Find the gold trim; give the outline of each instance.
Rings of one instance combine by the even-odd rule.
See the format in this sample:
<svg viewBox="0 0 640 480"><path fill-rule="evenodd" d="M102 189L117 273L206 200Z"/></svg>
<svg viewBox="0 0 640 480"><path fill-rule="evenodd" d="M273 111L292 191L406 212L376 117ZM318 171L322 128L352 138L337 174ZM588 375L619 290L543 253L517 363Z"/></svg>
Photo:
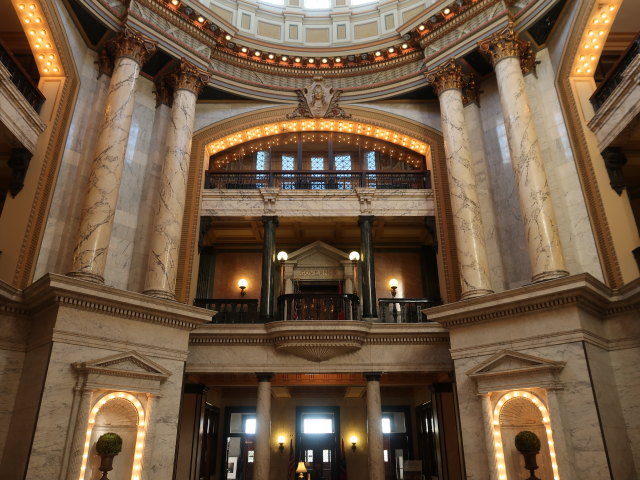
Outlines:
<svg viewBox="0 0 640 480"><path fill-rule="evenodd" d="M285 105L242 114L224 121L212 124L196 133L193 139L186 199L176 286L176 294L178 301L189 302L197 244L204 168L204 163L208 158L206 146L214 140L239 130L285 120L291 106ZM441 249L444 278L441 283L445 300L449 302L459 299L460 293L459 276L445 161L444 144L441 133L417 122L389 113L357 106L349 106L348 110L354 120L392 130L406 135L410 135L428 144L431 148L431 164L434 186L439 242Z"/></svg>

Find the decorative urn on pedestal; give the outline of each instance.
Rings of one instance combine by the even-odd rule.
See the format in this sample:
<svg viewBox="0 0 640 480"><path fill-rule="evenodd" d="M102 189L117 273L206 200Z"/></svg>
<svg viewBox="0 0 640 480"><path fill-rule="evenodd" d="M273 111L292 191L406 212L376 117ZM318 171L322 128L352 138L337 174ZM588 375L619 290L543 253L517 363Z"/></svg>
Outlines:
<svg viewBox="0 0 640 480"><path fill-rule="evenodd" d="M520 431L515 438L515 445L517 450L523 455L525 463L525 469L529 470L531 476L526 480L540 480L535 476L534 471L539 468L536 461L536 457L540 450L541 444L539 439L536 434L530 431Z"/></svg>
<svg viewBox="0 0 640 480"><path fill-rule="evenodd" d="M101 456L101 463L99 469L102 473L102 476L100 480L108 480L107 473L113 469L113 458L122 451L122 438L116 433L109 432L100 436L96 444L96 453Z"/></svg>

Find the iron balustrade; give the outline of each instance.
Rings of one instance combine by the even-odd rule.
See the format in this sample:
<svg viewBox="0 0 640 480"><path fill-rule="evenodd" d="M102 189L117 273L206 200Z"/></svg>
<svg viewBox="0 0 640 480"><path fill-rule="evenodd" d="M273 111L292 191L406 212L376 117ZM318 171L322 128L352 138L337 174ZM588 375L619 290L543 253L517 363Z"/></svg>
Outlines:
<svg viewBox="0 0 640 480"><path fill-rule="evenodd" d="M6 67L9 72L11 81L17 88L38 114L45 99L43 95L38 89L22 66L15 58L8 48L0 41L0 62Z"/></svg>
<svg viewBox="0 0 640 480"><path fill-rule="evenodd" d="M278 296L278 314L277 318L280 320L355 320L359 319L359 300L358 296L351 294L286 294Z"/></svg>
<svg viewBox="0 0 640 480"><path fill-rule="evenodd" d="M200 298L194 300L194 305L203 308L218 312L212 318L211 323L222 324L251 324L260 323L258 313L258 299L208 299Z"/></svg>
<svg viewBox="0 0 640 480"><path fill-rule="evenodd" d="M429 321L423 315L422 310L436 306L441 304L441 300L407 298L379 298L379 312L380 322L385 323L421 323Z"/></svg>
<svg viewBox="0 0 640 480"><path fill-rule="evenodd" d="M380 189L431 189L431 179L429 171L289 171L245 171L206 171L205 188L210 189L254 189L271 187L280 188L284 190L351 190L357 187L362 187Z"/></svg>
<svg viewBox="0 0 640 480"><path fill-rule="evenodd" d="M640 35L639 33L622 56L590 98L591 104L596 111L601 107L610 96L616 88L624 79L624 72L636 56L640 54Z"/></svg>

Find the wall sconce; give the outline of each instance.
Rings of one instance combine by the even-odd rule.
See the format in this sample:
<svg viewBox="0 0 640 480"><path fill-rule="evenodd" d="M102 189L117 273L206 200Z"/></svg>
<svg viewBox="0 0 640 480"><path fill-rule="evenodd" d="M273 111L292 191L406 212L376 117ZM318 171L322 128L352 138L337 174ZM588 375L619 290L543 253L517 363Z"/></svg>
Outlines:
<svg viewBox="0 0 640 480"><path fill-rule="evenodd" d="M299 478L304 478L304 473L307 473L307 470L304 462L302 461L301 460L298 464L296 471L296 473L299 473Z"/></svg>
<svg viewBox="0 0 640 480"><path fill-rule="evenodd" d="M350 439L352 446L352 451L355 452L356 450L357 440L358 440L357 436L353 435L355 436L351 436Z"/></svg>
<svg viewBox="0 0 640 480"><path fill-rule="evenodd" d="M353 295L357 295L357 262L358 262L360 258L360 254L356 251L352 251L349 255L349 259L351 260L353 268Z"/></svg>
<svg viewBox="0 0 640 480"><path fill-rule="evenodd" d="M239 287L241 291L240 295L243 296L246 294L245 289L246 289L248 285L248 281L245 279L240 279L238 282L238 287Z"/></svg>
<svg viewBox="0 0 640 480"><path fill-rule="evenodd" d="M286 262L288 258L288 254L284 251L280 251L277 255L277 260L279 261L280 265L280 276L281 282L280 295L286 294L285 293L285 288L286 290L284 271L285 262Z"/></svg>
<svg viewBox="0 0 640 480"><path fill-rule="evenodd" d="M279 450L281 454L284 450L284 446L285 438L283 435L279 435L277 440L279 445Z"/></svg>
<svg viewBox="0 0 640 480"><path fill-rule="evenodd" d="M393 278L389 281L389 286L391 290L392 297L396 298L395 297L397 292L396 291L399 285L399 283L397 279Z"/></svg>

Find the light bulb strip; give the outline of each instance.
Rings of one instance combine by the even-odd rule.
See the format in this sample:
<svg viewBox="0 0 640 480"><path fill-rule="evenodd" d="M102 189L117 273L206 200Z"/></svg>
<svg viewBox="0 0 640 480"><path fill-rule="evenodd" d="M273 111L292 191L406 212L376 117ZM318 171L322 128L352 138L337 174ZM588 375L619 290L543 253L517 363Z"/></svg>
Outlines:
<svg viewBox="0 0 640 480"><path fill-rule="evenodd" d="M525 398L536 406L542 415L542 421L545 428L551 461L554 480L560 480L550 420L550 416L546 407L540 398L531 392L523 391L513 391L505 394L499 399L493 412L493 417L492 422L496 462L498 469L498 476L499 480L507 480L506 467L504 456L504 451L502 441L499 418L501 410L506 402L514 398Z"/></svg>
<svg viewBox="0 0 640 480"><path fill-rule="evenodd" d="M389 129L359 122L344 120L312 119L293 120L267 124L239 131L216 140L206 145L209 156L240 144L260 138L286 133L290 133L310 131L327 131L349 133L361 135L379 139L404 147L426 156L429 151L429 145L411 136L399 133Z"/></svg>
<svg viewBox="0 0 640 480"><path fill-rule="evenodd" d="M50 29L39 2L35 0L26 1L22 0L12 0L12 2L25 34L36 62L40 76L59 76L63 75L63 70L59 59L59 55L53 40Z"/></svg>
<svg viewBox="0 0 640 480"><path fill-rule="evenodd" d="M610 32L611 26L619 9L619 1L613 0L612 2L596 4L591 14L580 42L580 46L577 53L572 70L572 76L592 77L598 64L606 39Z"/></svg>
<svg viewBox="0 0 640 480"><path fill-rule="evenodd" d="M125 392L113 392L102 397L96 402L90 412L82 458L79 480L83 480L85 476L87 465L90 446L91 435L95 424L95 418L102 407L110 401L114 399L125 399L132 403L136 409L138 416L137 432L133 466L131 480L140 480L141 476L143 452L146 432L146 423L144 409L140 401L132 394Z"/></svg>

